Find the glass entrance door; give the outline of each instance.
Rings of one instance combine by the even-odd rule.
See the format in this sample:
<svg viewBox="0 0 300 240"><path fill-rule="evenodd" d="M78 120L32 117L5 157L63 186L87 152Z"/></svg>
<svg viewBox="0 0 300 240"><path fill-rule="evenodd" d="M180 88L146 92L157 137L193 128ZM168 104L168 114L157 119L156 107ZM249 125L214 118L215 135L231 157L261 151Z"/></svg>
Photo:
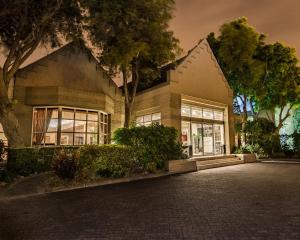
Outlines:
<svg viewBox="0 0 300 240"><path fill-rule="evenodd" d="M203 131L202 124L200 124L192 123L192 138L193 154L196 155L203 155Z"/></svg>
<svg viewBox="0 0 300 240"><path fill-rule="evenodd" d="M213 129L213 125L211 124L203 124L203 143L204 155L213 155L214 153L214 146Z"/></svg>

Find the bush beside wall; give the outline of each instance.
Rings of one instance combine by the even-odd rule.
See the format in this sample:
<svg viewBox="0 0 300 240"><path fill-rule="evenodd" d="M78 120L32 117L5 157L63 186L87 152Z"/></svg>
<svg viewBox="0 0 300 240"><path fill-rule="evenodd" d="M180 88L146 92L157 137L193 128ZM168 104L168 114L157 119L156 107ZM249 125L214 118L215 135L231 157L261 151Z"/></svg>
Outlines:
<svg viewBox="0 0 300 240"><path fill-rule="evenodd" d="M161 125L154 124L150 126L139 126L128 128L123 128L116 130L114 134L113 139L117 144L132 146L137 159L142 165L143 168L151 172L155 171L155 169L161 169L165 167L165 162L169 160L174 160L182 158L182 149L181 145L178 141L178 133L176 129L172 127L168 127Z"/></svg>
<svg viewBox="0 0 300 240"><path fill-rule="evenodd" d="M52 163L53 157L57 151L61 150L64 147L42 147L40 148L12 148L8 149L8 160L7 167L9 171L15 174L23 176L27 176L31 174L49 171L52 169ZM67 147L68 151L73 151L79 148L77 147Z"/></svg>

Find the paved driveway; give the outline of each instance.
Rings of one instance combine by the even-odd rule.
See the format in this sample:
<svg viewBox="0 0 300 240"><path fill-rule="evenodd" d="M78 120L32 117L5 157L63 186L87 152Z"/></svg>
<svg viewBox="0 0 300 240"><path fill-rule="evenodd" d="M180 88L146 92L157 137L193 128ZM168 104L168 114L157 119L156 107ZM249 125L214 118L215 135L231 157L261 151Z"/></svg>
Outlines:
<svg viewBox="0 0 300 240"><path fill-rule="evenodd" d="M300 164L289 164L255 163L221 168L183 175L117 185L64 192L9 201L0 203L0 239L121 239L137 240L148 239L158 240L169 239L272 239L300 239Z"/></svg>

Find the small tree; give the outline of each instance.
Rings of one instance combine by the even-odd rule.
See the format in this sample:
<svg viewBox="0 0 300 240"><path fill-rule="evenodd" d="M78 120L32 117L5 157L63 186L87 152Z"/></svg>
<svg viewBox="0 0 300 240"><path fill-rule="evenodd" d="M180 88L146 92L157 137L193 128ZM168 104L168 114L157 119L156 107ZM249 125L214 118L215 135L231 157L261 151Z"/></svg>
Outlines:
<svg viewBox="0 0 300 240"><path fill-rule="evenodd" d="M21 65L27 60L40 44L47 44L53 47L60 45L62 39L67 40L73 39L80 37L81 29L80 25L81 21L81 10L78 1L72 0L54 0L50 1L28 0L0 0L0 47L6 50L6 57L3 69L2 80L0 77L0 121L3 126L4 131L8 139L10 146L23 146L23 140L20 133L19 121L14 112L14 107L13 100L9 99L8 90L10 82Z"/></svg>
<svg viewBox="0 0 300 240"><path fill-rule="evenodd" d="M146 1L136 0L96 0L89 4L89 17L88 30L90 34L90 38L93 45L101 49L101 53L99 56L100 62L105 66L109 68L112 73L121 72L125 99L125 121L124 126L128 127L131 121L131 117L137 90L140 83L146 79L151 82L159 74L159 67L174 59L179 51L178 40L174 37L173 32L168 29L168 24L172 17L172 12L174 5L174 0L150 0Z"/></svg>

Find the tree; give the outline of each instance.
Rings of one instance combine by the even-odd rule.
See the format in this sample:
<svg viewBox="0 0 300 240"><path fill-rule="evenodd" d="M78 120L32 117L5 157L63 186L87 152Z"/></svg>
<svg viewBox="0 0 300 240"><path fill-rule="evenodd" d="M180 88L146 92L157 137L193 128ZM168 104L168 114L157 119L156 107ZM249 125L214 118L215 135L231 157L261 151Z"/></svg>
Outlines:
<svg viewBox="0 0 300 240"><path fill-rule="evenodd" d="M159 72L159 68L163 65L174 59L180 50L178 45L178 41L174 36L173 32L169 30L168 24L172 17L172 12L174 5L174 0L149 0L145 1L135 0L94 0L89 5L89 15L87 27L92 44L101 49L101 54L99 54L99 59L102 65L109 68L110 72L115 73L119 71L122 73L123 87L125 98L125 120L124 127L128 127L131 122L131 117L138 85L146 81L150 82L158 76Z"/></svg>
<svg viewBox="0 0 300 240"><path fill-rule="evenodd" d="M243 115L243 129L247 121L247 103L251 108L253 112L255 107L253 103L255 100L255 90L263 70L263 65L259 60L254 58L257 48L264 43L265 36L263 34L259 34L253 27L249 25L246 18L240 18L238 19L220 26L220 35L216 38L214 33L209 34L207 38L229 83L234 92L236 98L242 103Z"/></svg>
<svg viewBox="0 0 300 240"><path fill-rule="evenodd" d="M278 134L285 121L290 115L292 108L300 103L300 68L297 66L298 62L295 49L285 46L278 42L274 44L270 44L259 47L255 58L264 63L264 73L258 83L256 90L256 97L257 97L260 110L273 110L278 107L279 111L278 124L276 128L276 132Z"/></svg>
<svg viewBox="0 0 300 240"><path fill-rule="evenodd" d="M23 146L23 140L20 131L18 120L14 112L14 107L13 100L9 99L8 90L10 82L20 67L30 56L37 48L41 44L47 44L52 47L59 46L63 40L68 40L80 38L81 32L81 9L77 0L55 0L51 1L29 0L0 0L0 47L6 50L6 58L3 67L3 75L0 79L0 120L11 147L19 146Z"/></svg>

